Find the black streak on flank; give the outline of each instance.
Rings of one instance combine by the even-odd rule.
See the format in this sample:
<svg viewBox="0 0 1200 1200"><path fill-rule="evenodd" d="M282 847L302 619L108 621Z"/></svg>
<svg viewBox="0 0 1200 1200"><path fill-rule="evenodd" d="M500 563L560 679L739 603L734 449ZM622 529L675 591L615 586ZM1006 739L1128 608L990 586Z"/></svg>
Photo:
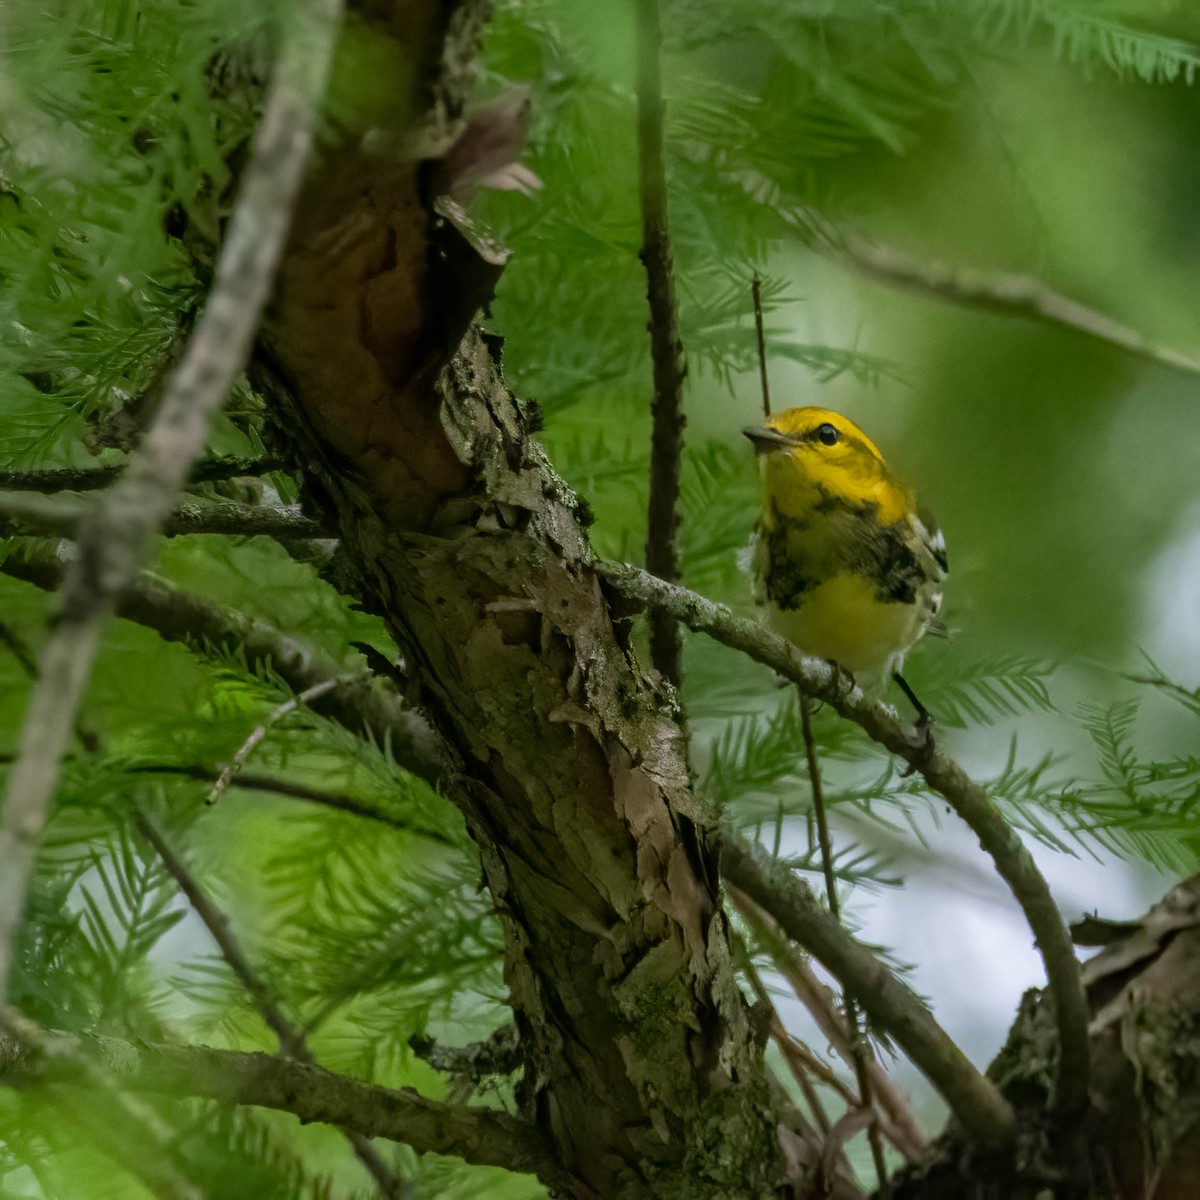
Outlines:
<svg viewBox="0 0 1200 1200"><path fill-rule="evenodd" d="M765 591L768 599L783 611L799 608L803 595L831 575L846 573L860 574L875 585L877 598L883 602L913 604L929 577L906 539L907 522L880 524L877 507L874 502L852 502L821 489L812 513L820 515L823 529L819 562L797 556L797 545L811 539L812 519L783 517L775 510L775 527L767 536L768 567Z"/></svg>

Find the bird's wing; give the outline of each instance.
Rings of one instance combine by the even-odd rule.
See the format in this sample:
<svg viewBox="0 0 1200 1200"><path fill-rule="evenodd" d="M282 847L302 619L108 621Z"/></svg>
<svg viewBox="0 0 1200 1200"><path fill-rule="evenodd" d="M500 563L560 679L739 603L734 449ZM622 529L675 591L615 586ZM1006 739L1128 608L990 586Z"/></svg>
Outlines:
<svg viewBox="0 0 1200 1200"><path fill-rule="evenodd" d="M928 573L934 581L940 581L949 571L947 551L944 536L936 520L928 510L921 508L912 519L923 553L932 561L924 564Z"/></svg>

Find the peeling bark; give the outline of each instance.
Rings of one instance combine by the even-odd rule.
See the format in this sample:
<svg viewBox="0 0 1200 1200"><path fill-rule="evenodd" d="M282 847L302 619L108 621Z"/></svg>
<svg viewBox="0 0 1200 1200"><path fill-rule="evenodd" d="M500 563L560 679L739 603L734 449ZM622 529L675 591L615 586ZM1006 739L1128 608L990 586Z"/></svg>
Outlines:
<svg viewBox="0 0 1200 1200"><path fill-rule="evenodd" d="M671 704L640 671L593 567L578 504L531 439L528 416L504 387L491 345L461 321L484 299L495 273L427 203L417 165L376 160L355 150L329 153L311 181L284 269L260 369L285 383L274 395L314 494L339 532L350 578L361 602L384 617L405 654L419 703L456 752L458 775L450 789L479 847L485 878L506 930L506 975L524 1057L523 1106L555 1148L576 1196L732 1197L777 1195L779 1149L761 1061L762 1045L735 980L705 816L693 801ZM425 62L462 64L471 55L451 37L425 46ZM435 64L437 106L451 113L455 89ZM470 30L469 4L447 28Z"/></svg>

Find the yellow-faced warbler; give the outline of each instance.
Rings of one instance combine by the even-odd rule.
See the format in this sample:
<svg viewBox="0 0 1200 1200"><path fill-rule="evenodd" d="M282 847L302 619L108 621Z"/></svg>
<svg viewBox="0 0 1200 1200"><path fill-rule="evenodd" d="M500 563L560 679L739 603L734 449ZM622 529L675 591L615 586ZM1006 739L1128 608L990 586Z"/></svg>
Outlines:
<svg viewBox="0 0 1200 1200"><path fill-rule="evenodd" d="M906 654L925 632L940 608L947 561L943 537L927 514L917 513L912 492L895 478L874 443L848 418L826 409L803 406L771 415L764 424L743 430L757 450L764 503L749 557L761 601L769 607L773 627L805 653L836 662L870 690L894 676L925 722L929 717L899 673Z"/></svg>

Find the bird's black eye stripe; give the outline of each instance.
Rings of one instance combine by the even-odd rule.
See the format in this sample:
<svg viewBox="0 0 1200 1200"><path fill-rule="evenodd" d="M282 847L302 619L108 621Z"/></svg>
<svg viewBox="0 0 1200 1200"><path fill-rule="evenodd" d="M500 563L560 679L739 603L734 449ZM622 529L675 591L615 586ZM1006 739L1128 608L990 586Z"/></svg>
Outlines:
<svg viewBox="0 0 1200 1200"><path fill-rule="evenodd" d="M815 431L815 436L822 444L832 446L841 440L841 433L835 426L829 423L822 423Z"/></svg>

